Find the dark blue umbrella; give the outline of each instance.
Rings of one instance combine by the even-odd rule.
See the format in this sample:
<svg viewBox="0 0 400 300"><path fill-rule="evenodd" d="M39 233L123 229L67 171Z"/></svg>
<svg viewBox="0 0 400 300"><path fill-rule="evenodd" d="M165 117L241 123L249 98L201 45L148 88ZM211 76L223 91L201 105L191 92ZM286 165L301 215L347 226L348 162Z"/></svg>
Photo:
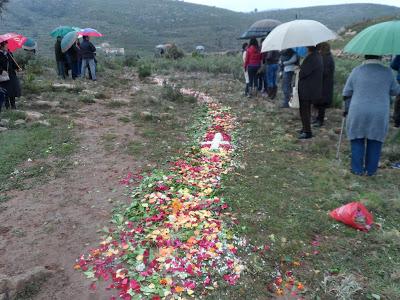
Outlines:
<svg viewBox="0 0 400 300"><path fill-rule="evenodd" d="M281 24L281 22L277 20L271 19L266 19L255 22L245 33L243 33L239 39L243 39L260 38L266 37L274 28Z"/></svg>

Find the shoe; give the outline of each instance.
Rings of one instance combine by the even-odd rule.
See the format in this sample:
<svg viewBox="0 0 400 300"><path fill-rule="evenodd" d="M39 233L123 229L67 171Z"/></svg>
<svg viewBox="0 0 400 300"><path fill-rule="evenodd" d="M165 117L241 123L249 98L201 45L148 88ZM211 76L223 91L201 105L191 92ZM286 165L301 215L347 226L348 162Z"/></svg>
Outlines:
<svg viewBox="0 0 400 300"><path fill-rule="evenodd" d="M318 121L313 122L312 125L313 127L318 128L322 127L323 125L323 123L317 120Z"/></svg>
<svg viewBox="0 0 400 300"><path fill-rule="evenodd" d="M357 176L362 176L365 174L362 172L358 172L351 170L351 173Z"/></svg>
<svg viewBox="0 0 400 300"><path fill-rule="evenodd" d="M298 136L298 139L311 139L313 137L312 134L313 133L309 133L303 132Z"/></svg>

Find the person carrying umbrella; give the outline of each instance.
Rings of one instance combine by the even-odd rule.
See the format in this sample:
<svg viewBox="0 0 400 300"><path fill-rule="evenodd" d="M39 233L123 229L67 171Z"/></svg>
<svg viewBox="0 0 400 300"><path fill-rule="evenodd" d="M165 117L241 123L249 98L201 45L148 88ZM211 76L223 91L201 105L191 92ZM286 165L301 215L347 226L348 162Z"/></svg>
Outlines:
<svg viewBox="0 0 400 300"><path fill-rule="evenodd" d="M351 142L351 172L357 175L365 175L372 176L376 174L378 167L383 143L388 131L390 108L390 96L397 96L400 92L400 88L393 75L391 70L383 65L381 61L382 56L372 55L365 55L365 59L364 63L353 70L348 78L343 91L343 96L346 102L344 115L347 119L346 129L348 138Z"/></svg>
<svg viewBox="0 0 400 300"><path fill-rule="evenodd" d="M91 77L93 81L96 81L96 68L95 57L96 49L94 45L90 42L89 36L83 36L83 40L80 46L82 58L82 66L81 73L83 78L85 78L87 65L88 67L89 65Z"/></svg>
<svg viewBox="0 0 400 300"><path fill-rule="evenodd" d="M67 50L67 51L65 54L66 59L70 69L71 69L71 75L73 80L74 80L79 76L80 72L78 71L79 61L79 52L80 50L75 42L73 46Z"/></svg>
<svg viewBox="0 0 400 300"><path fill-rule="evenodd" d="M311 121L311 104L320 100L322 96L323 70L323 61L321 56L317 50L317 47L309 46L308 48L308 54L300 67L298 88L300 108L300 114L303 126L298 139L308 139L312 138Z"/></svg>
<svg viewBox="0 0 400 300"><path fill-rule="evenodd" d="M394 112L393 117L394 121L394 125L396 128L400 128L400 96L397 96L394 105ZM391 68L396 71L397 71L397 82L400 83L400 55L396 55L391 64Z"/></svg>
<svg viewBox="0 0 400 300"><path fill-rule="evenodd" d="M61 45L62 37L60 36L58 36L54 47L55 51L55 56L57 67L58 76L61 78L65 79L66 78L65 69L65 65L66 59L64 53L62 52Z"/></svg>
<svg viewBox="0 0 400 300"><path fill-rule="evenodd" d="M20 71L21 69L16 62L14 58L12 53L8 49L8 41L4 41L0 43L0 74L5 75L5 71L8 75L8 80L4 77L0 83L0 87L8 92L5 98L5 105L6 109L10 108L16 110L16 98L21 96L21 88L19 79L18 79L16 71Z"/></svg>

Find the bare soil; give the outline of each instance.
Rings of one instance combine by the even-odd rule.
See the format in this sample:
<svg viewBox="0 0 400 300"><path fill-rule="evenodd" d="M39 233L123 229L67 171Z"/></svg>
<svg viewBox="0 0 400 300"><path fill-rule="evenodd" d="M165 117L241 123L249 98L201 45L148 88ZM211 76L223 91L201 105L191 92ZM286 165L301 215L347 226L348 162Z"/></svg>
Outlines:
<svg viewBox="0 0 400 300"><path fill-rule="evenodd" d="M36 267L43 267L51 272L52 276L43 282L31 282L36 291L33 295L26 294L22 298L30 299L109 299L110 295L101 290L101 294L89 290L90 282L84 279L83 274L72 269L76 258L98 244L100 236L99 230L108 224L112 214L112 210L119 201L127 201L128 197L124 195L125 187L119 184L119 180L130 171L139 170L144 162L135 160L123 151L123 144L138 139L135 126L131 123L123 123L117 119L126 114L125 106L109 108L105 103L114 99L105 99L90 105L81 105L69 111L62 110L64 117L75 124L74 130L79 141L78 149L71 159L73 166L57 178L28 190L14 190L7 193L11 198L5 205L5 209L0 212L0 275L10 279L28 272ZM111 87L107 92L119 99L129 96L132 91L132 84L127 84L126 89L115 92ZM104 147L104 138L107 134L113 136L111 150ZM89 83L87 89L96 91L96 84Z"/></svg>

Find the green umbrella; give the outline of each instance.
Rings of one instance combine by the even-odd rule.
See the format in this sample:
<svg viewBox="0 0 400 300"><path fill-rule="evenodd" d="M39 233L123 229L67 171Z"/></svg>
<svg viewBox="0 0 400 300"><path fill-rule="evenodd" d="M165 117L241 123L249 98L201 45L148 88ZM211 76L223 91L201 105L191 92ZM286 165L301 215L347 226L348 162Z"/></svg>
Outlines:
<svg viewBox="0 0 400 300"><path fill-rule="evenodd" d="M64 53L70 49L76 41L78 38L79 33L76 31L71 31L64 36L61 42L61 49L63 53Z"/></svg>
<svg viewBox="0 0 400 300"><path fill-rule="evenodd" d="M373 55L395 55L400 54L400 21L390 21L377 24L369 27L365 29L355 36L344 48L344 52L356 54Z"/></svg>
<svg viewBox="0 0 400 300"><path fill-rule="evenodd" d="M49 34L53 37L59 37L57 36L63 37L68 33L74 31L78 31L81 29L77 27L67 26L60 26L56 28Z"/></svg>

